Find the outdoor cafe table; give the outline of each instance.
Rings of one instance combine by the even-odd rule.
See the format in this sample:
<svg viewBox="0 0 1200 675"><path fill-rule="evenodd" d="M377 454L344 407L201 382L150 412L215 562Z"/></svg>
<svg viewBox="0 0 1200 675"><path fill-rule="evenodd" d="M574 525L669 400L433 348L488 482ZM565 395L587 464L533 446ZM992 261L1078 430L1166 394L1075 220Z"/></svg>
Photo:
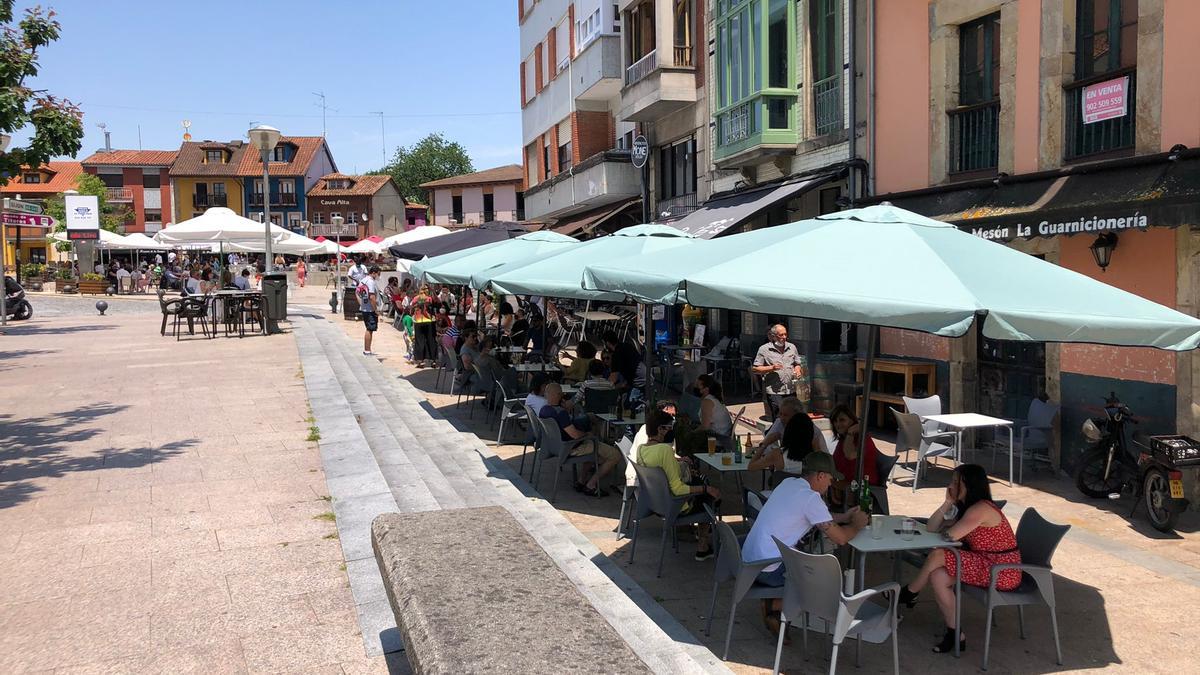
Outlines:
<svg viewBox="0 0 1200 675"><path fill-rule="evenodd" d="M575 313L577 317L587 321L594 322L611 321L620 319L620 317L607 311L597 310L591 310L587 311Z"/></svg>
<svg viewBox="0 0 1200 675"><path fill-rule="evenodd" d="M714 471L718 472L722 484L726 474L732 473L734 476L738 495L741 496L743 489L743 474L749 471L749 457L744 455L742 463L732 462L728 465L722 464L722 457L730 453L718 451L710 455L706 450L692 455L693 460L700 462Z"/></svg>
<svg viewBox="0 0 1200 675"><path fill-rule="evenodd" d="M561 372L561 368L557 364L537 362L526 362L513 365L514 370L523 378L528 378L531 373L542 373Z"/></svg>
<svg viewBox="0 0 1200 675"><path fill-rule="evenodd" d="M957 460L960 464L962 460L962 432L967 429L1004 427L1008 430L1009 477L1008 481L1010 488L1013 484L1013 461L1014 439L1013 424L1011 420L992 417L976 413L952 413L926 416L921 419L937 422L957 432L956 452L958 456Z"/></svg>
<svg viewBox="0 0 1200 675"><path fill-rule="evenodd" d="M262 293L258 290L240 290L224 289L211 292L207 297L213 300L210 304L212 309L212 318L214 325L214 335L216 325L221 319L218 305L223 305L231 299L242 299L254 297L261 297ZM220 303L216 302L220 299ZM220 309L223 311L224 307Z"/></svg>
<svg viewBox="0 0 1200 675"><path fill-rule="evenodd" d="M921 551L943 548L947 550L947 554L954 556L958 570L961 570L961 560L957 554L962 542L947 539L939 532L929 532L925 523L916 521L913 539L905 540L899 532L902 522L906 516L890 515L884 517L883 535L877 539L872 536L872 531L869 527L862 529L848 544L855 552L855 592L865 589L866 558L868 554L889 553L898 554L907 551ZM959 583L961 573L955 575L956 583L956 625L961 626L961 588ZM893 575L898 576L900 558L897 554ZM954 655L959 656L958 641L955 641Z"/></svg>
<svg viewBox="0 0 1200 675"><path fill-rule="evenodd" d="M639 427L645 424L645 418L644 414L640 414L630 417L623 417L618 419L616 415L609 413L599 413L594 416L603 422L607 427L611 426L626 427L630 426Z"/></svg>

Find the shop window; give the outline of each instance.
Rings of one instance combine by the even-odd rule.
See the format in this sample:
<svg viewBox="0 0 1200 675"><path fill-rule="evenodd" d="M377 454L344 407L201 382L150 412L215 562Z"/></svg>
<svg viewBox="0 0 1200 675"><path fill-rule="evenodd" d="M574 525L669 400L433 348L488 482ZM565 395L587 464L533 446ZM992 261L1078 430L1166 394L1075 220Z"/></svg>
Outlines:
<svg viewBox="0 0 1200 675"><path fill-rule="evenodd" d="M568 140L568 142L558 148L558 154L559 168L560 172L567 171L572 167L573 153L571 141Z"/></svg>
<svg viewBox="0 0 1200 675"><path fill-rule="evenodd" d="M1077 0L1077 24L1076 79L1082 79L1136 65L1138 10L1138 0Z"/></svg>
<svg viewBox="0 0 1200 675"><path fill-rule="evenodd" d="M148 174L143 174L143 187L152 189L161 187L161 176L157 173Z"/></svg>

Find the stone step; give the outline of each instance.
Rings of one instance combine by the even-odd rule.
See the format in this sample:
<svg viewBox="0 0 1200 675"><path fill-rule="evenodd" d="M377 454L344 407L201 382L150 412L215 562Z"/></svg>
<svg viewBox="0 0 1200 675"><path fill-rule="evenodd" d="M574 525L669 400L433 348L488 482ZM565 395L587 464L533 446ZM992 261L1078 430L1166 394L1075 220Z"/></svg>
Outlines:
<svg viewBox="0 0 1200 675"><path fill-rule="evenodd" d="M372 399L373 383L363 366L365 357L348 349L348 342L336 326L326 324L325 330L319 331L323 345L329 354L331 361L338 364L335 375L344 391L356 421L363 430L367 442L396 499L398 506L407 511L462 507L465 503L416 442L410 434L396 437L388 420L395 414L386 414L376 406L376 400L386 400L379 397Z"/></svg>

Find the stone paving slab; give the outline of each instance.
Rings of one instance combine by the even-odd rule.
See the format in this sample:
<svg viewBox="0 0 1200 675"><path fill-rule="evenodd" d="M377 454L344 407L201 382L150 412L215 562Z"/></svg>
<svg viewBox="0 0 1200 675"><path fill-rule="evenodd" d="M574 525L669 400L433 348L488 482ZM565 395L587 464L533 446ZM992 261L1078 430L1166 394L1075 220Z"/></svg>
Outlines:
<svg viewBox="0 0 1200 675"><path fill-rule="evenodd" d="M68 304L0 334L0 596L0 672L387 672L389 659L368 657L358 628L349 581L333 523L314 516L332 511L316 444L307 441L306 396L293 334L237 339L159 339L157 305L148 313L122 311L114 304L110 317L80 316Z"/></svg>

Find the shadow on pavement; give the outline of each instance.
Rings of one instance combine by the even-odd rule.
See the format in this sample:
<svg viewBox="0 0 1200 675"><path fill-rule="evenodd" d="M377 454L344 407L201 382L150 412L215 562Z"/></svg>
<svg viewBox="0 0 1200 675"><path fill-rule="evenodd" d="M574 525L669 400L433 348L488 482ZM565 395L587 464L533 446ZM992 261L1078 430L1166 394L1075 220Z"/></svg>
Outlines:
<svg viewBox="0 0 1200 675"><path fill-rule="evenodd" d="M66 453L67 449L95 438L106 430L95 423L102 418L121 412L129 406L104 404L39 417L21 418L11 414L0 414L0 508L12 506L33 498L46 487L38 484L39 479L62 477L87 471L114 468L135 468L158 462L180 453L196 442L192 440L172 442L157 448L143 447L109 447L73 455Z"/></svg>
<svg viewBox="0 0 1200 675"><path fill-rule="evenodd" d="M12 335L54 335L89 332L104 330L113 330L117 326L100 324L93 324L69 326L40 326L32 324L19 324L9 323L4 332Z"/></svg>

